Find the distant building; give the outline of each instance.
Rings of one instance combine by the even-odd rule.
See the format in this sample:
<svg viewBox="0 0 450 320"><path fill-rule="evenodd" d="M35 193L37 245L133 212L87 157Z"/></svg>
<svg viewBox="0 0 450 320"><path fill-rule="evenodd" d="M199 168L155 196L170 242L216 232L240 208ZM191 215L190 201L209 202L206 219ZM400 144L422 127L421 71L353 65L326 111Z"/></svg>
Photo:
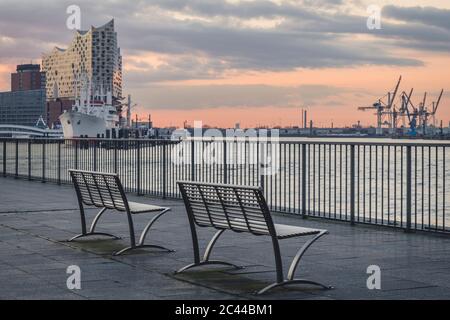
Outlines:
<svg viewBox="0 0 450 320"><path fill-rule="evenodd" d="M27 65L17 65L17 72L11 74L11 92L0 92L0 124L22 125L29 126L34 126L41 116L45 118L46 107L45 74L40 71L40 65L25 64Z"/></svg>
<svg viewBox="0 0 450 320"><path fill-rule="evenodd" d="M54 127L55 126L60 125L59 117L63 112L71 109L75 102L74 100L62 99L56 99L51 101L47 101L46 106L46 122L50 128Z"/></svg>
<svg viewBox="0 0 450 320"><path fill-rule="evenodd" d="M18 65L16 69L17 72L11 74L11 91L15 92L18 91L37 90L45 88L45 73L40 71L40 64L25 64L23 65Z"/></svg>
<svg viewBox="0 0 450 320"><path fill-rule="evenodd" d="M112 92L113 98L117 99L122 96L122 59L118 45L117 38L117 34L114 29L114 20L98 28L92 27L87 31L77 31L70 45L65 49L55 47L51 53L43 55L42 64L43 71L46 72L46 94L48 100L65 99L73 100L79 91L81 85L79 79L87 75L94 85L93 90L100 90L101 87Z"/></svg>
<svg viewBox="0 0 450 320"><path fill-rule="evenodd" d="M45 115L46 98L45 89L39 89L37 90L17 91L0 93L0 124L9 124L30 126L34 126L39 118Z"/></svg>

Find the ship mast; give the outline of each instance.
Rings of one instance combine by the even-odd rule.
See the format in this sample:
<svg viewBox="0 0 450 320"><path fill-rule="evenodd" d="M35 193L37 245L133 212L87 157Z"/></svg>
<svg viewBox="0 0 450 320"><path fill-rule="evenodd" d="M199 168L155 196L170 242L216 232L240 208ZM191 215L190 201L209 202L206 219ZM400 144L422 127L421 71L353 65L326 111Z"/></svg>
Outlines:
<svg viewBox="0 0 450 320"><path fill-rule="evenodd" d="M131 126L131 95L128 95L127 110L127 128L130 128Z"/></svg>

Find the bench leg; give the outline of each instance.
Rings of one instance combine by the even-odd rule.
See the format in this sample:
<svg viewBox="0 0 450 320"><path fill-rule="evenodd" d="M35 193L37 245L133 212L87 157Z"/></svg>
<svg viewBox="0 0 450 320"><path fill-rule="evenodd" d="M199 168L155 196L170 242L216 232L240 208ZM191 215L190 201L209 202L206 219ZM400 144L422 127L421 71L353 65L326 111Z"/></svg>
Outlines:
<svg viewBox="0 0 450 320"><path fill-rule="evenodd" d="M207 265L224 265L233 267L237 269L243 269L244 267L233 264L228 262L216 260L210 260L210 256L213 248L215 244L219 238L225 231L225 229L221 230L219 230L213 237L208 244L203 257L203 260L195 262L184 267L175 272L175 274L178 274L195 267Z"/></svg>
<svg viewBox="0 0 450 320"><path fill-rule="evenodd" d="M295 273L299 263L301 259L309 247L316 241L329 232L326 231L322 231L313 238L304 244L300 250L298 251L291 264L288 273L287 279L290 281L294 280Z"/></svg>
<svg viewBox="0 0 450 320"><path fill-rule="evenodd" d="M150 229L153 225L160 217L172 209L167 208L162 211L153 218L146 226L141 234L138 244L135 243L134 228L133 222L130 214L129 218L130 230L131 245L119 251L114 253L113 256L118 256L123 254L132 250L138 249L149 248L159 249L170 252L174 252L176 251L157 245L145 244L145 239Z"/></svg>
<svg viewBox="0 0 450 320"><path fill-rule="evenodd" d="M100 211L95 217L91 225L89 232L86 231L86 226L85 222L84 213L83 211L82 218L82 233L78 235L71 238L71 239L67 240L67 242L72 242L78 239L86 237L95 236L104 236L111 237L115 240L121 239L121 238L111 234L102 232L95 232L95 229L99 219L107 209L108 208L104 208L100 210Z"/></svg>
<svg viewBox="0 0 450 320"><path fill-rule="evenodd" d="M321 287L326 290L334 289L332 288L334 287L324 285L320 283L317 282L304 279L294 279L292 280L287 280L280 283L274 283L268 286L257 292L257 295L261 295L277 287L296 284L306 284L315 285Z"/></svg>
<svg viewBox="0 0 450 320"><path fill-rule="evenodd" d="M286 280L280 280L278 276L278 281L270 285L257 292L257 296L263 294L277 287L296 284L305 284L316 285L323 288L328 290L333 288L333 287L322 284L321 283L305 279L297 279L293 277L295 277L295 273L301 259L309 247L316 241L320 238L328 233L327 231L323 231L318 234L313 238L304 244L301 248L297 253L292 262L289 269L288 275Z"/></svg>
<svg viewBox="0 0 450 320"><path fill-rule="evenodd" d="M193 263L186 266L182 268L175 272L175 274L183 273L184 272L195 267L197 267L207 265L223 265L232 267L236 269L244 269L245 267L236 265L228 262L216 260L210 260L208 261L202 261L198 263Z"/></svg>

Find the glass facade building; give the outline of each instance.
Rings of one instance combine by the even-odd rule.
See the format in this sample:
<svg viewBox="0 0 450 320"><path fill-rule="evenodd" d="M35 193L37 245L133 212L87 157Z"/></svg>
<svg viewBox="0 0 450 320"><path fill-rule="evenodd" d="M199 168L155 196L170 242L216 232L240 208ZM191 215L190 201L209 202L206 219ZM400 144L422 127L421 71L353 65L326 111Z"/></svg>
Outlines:
<svg viewBox="0 0 450 320"><path fill-rule="evenodd" d="M8 124L30 126L34 126L41 116L45 118L46 96L45 89L39 89L37 90L18 91L10 92L4 92L0 93L0 124Z"/></svg>

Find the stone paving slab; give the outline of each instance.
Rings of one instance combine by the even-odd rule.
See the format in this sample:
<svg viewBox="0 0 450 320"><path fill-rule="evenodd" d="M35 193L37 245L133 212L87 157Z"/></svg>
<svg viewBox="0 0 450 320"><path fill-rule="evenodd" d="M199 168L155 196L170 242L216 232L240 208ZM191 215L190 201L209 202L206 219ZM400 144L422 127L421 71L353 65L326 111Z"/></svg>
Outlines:
<svg viewBox="0 0 450 320"><path fill-rule="evenodd" d="M407 234L400 230L369 226L352 227L346 223L312 219L304 220L295 216L273 214L276 222L330 230L330 235L318 240L306 254L298 271L298 276L332 285L336 288L328 291L306 286L294 286L278 289L262 297L253 296L253 292L275 281L275 270L270 238L242 234L224 233L213 253L214 258L230 261L247 268L240 270L223 267L204 267L177 276L172 272L192 262L191 238L183 203L177 200L167 200L129 195L129 200L170 207L174 209L157 222L148 236L148 242L176 249L175 254L153 250L140 250L121 257L112 257L111 253L128 245L128 229L124 215L112 212L104 215L98 226L98 230L122 236L121 240L93 238L67 244L65 240L80 232L79 217L75 193L72 187L0 177L0 299L210 299L214 300L247 299L450 299L450 237L422 234ZM288 267L291 259L306 239L297 238L281 241L284 267ZM66 285L67 275L66 270L71 264L81 267L82 289L70 291ZM378 265L381 269L382 290L367 290L368 265ZM146 214L136 216L135 223L138 233L150 219ZM201 244L206 245L214 231L205 229L198 232ZM87 210L88 216L94 217L96 210Z"/></svg>

